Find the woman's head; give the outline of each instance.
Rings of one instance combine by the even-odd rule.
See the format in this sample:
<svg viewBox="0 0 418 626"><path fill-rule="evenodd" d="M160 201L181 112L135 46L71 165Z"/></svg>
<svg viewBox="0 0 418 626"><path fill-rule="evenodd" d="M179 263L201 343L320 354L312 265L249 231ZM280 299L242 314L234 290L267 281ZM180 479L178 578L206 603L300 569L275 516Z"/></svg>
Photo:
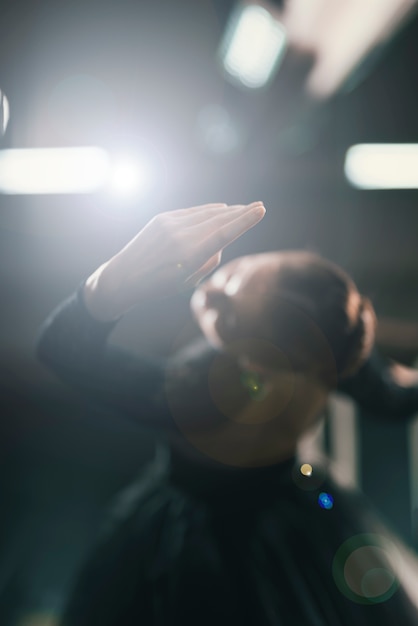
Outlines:
<svg viewBox="0 0 418 626"><path fill-rule="evenodd" d="M360 295L354 283L341 268L313 253L302 251L285 251L244 256L227 263L197 288L192 298L191 307L201 329L211 343L220 348L235 352L243 361L266 370L285 368L283 359L274 357L261 347L268 342L275 347L295 371L311 375L329 389L335 387L339 378L354 373L369 354L374 341L375 315L370 302Z"/></svg>

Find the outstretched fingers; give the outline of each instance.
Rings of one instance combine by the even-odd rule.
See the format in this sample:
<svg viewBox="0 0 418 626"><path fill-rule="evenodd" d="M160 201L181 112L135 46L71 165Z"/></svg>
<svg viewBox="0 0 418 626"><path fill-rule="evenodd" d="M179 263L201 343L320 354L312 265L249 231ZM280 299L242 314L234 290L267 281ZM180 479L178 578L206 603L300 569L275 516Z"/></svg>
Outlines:
<svg viewBox="0 0 418 626"><path fill-rule="evenodd" d="M212 204L209 204L191 207L189 208L176 210L168 213L167 216L175 220L180 219L183 226L186 227L191 226L206 220L216 215L220 215L228 209L228 205L224 203L216 203Z"/></svg>
<svg viewBox="0 0 418 626"><path fill-rule="evenodd" d="M215 217L219 217L223 221L227 222L231 221L244 212L250 207L260 203L254 203L250 205L236 204L238 205L216 204L210 204L193 207L187 209L183 209L172 212L167 215L174 220L181 220L181 226L185 228L201 224Z"/></svg>
<svg viewBox="0 0 418 626"><path fill-rule="evenodd" d="M256 225L264 216L266 212L264 206L260 201L243 207L236 211L230 212L227 220L225 215L215 216L199 225L200 232L196 239L200 242L196 260L199 263L203 263L242 235L248 230Z"/></svg>

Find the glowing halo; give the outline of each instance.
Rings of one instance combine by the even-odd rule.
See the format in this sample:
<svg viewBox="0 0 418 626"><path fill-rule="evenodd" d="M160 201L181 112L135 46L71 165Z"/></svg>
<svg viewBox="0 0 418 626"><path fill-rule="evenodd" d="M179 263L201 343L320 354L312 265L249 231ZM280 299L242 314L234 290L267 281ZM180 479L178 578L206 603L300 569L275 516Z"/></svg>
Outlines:
<svg viewBox="0 0 418 626"><path fill-rule="evenodd" d="M354 602L361 604L376 604L386 601L395 593L399 586L398 578L396 574L397 568L398 552L394 544L385 537L377 534L360 534L352 537L343 543L338 550L333 560L332 571L334 580L341 593Z"/></svg>

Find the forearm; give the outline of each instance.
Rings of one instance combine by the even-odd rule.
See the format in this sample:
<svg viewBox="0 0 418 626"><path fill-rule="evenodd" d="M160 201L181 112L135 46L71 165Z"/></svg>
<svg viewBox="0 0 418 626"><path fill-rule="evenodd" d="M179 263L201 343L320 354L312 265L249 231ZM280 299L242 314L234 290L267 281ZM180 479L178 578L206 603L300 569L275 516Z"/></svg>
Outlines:
<svg viewBox="0 0 418 626"><path fill-rule="evenodd" d="M94 319L85 302L84 297L85 287L83 283L76 292L59 305L43 323L37 339L36 352L40 361L49 368L66 383L81 392L96 403L142 422L154 420L157 424L158 419L149 408L152 399L161 387L163 378L162 364L156 359L143 358L112 345L108 345L108 338L118 321L105 322Z"/></svg>
<svg viewBox="0 0 418 626"><path fill-rule="evenodd" d="M117 320L109 321L100 321L92 316L85 304L84 295L84 289L85 283L83 282L74 293L58 305L50 314L43 323L39 331L36 343L36 353L40 360L51 367L72 367L76 365L98 362L105 347L110 334L117 324Z"/></svg>
<svg viewBox="0 0 418 626"><path fill-rule="evenodd" d="M82 291L82 299L87 310L93 318L101 322L110 322L117 321L120 317L126 313L129 308L119 301L118 294L118 281L116 268L117 262L117 257L114 257L103 264L87 278Z"/></svg>

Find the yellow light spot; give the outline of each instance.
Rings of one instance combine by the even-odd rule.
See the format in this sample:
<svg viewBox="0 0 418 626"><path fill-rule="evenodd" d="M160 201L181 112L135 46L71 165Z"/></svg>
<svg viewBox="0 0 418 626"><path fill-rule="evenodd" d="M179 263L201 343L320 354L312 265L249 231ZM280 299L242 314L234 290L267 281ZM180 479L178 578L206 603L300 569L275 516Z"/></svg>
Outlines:
<svg viewBox="0 0 418 626"><path fill-rule="evenodd" d="M300 469L301 474L308 477L312 475L313 469L311 465L309 464L303 464Z"/></svg>

